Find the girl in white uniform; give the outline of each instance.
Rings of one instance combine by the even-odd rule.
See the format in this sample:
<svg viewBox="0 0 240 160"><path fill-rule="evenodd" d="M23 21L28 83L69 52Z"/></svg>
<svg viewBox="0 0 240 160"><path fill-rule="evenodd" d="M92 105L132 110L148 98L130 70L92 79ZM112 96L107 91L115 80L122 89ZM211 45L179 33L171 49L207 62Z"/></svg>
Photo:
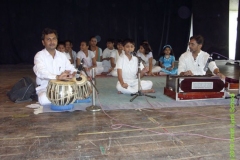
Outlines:
<svg viewBox="0 0 240 160"><path fill-rule="evenodd" d="M142 63L138 64L138 58L134 56L133 57L130 53L134 51L135 47L134 46L134 42L131 40L125 40L123 43L125 54L121 54L119 57L116 65L117 69L118 77L118 81L116 87L119 93L128 94L132 94L138 92L138 79L137 75L138 71L138 66L140 65L140 72L141 78L148 70L142 68L144 68ZM141 92L146 93L155 92L152 88L153 83L151 82L153 81L146 81L142 80L140 83L140 88Z"/></svg>
<svg viewBox="0 0 240 160"><path fill-rule="evenodd" d="M108 39L107 42L107 48L103 51L102 56L102 60L101 58L103 69L104 67L104 74L108 74L111 68L111 63L110 61L111 57L110 57L112 52L115 52L116 49L114 49L114 40L112 39Z"/></svg>
<svg viewBox="0 0 240 160"><path fill-rule="evenodd" d="M154 73L156 73L160 72L161 68L162 67L156 66L155 67L156 61L157 60L153 59L152 51L150 45L147 43L145 42L140 45L139 53L138 51L137 55L138 57L142 57L141 58L144 63L144 66L149 70L147 74L147 75L154 76Z"/></svg>
<svg viewBox="0 0 240 160"><path fill-rule="evenodd" d="M110 62L111 60L111 67L109 71L111 72L109 74L115 77L117 77L117 72L116 63L118 59L118 57L122 54L124 54L123 48L122 41L119 40L117 44L117 51L116 49L113 53L112 51L110 58L111 56Z"/></svg>
<svg viewBox="0 0 240 160"><path fill-rule="evenodd" d="M89 77L91 72L90 72L92 68L95 68L96 74L96 75L100 75L102 73L103 69L103 67L101 66L97 66L96 62L95 55L92 51L88 50L89 45L88 42L84 41L82 41L80 45L80 49L81 49L77 54L77 58L76 63L78 68L80 66L81 62L83 62L83 66L88 75L89 75Z"/></svg>
<svg viewBox="0 0 240 160"><path fill-rule="evenodd" d="M97 46L98 41L96 37L97 36L94 36L90 38L89 45L89 50L93 51L94 52L97 65L98 69L100 67L102 68L103 66L101 61L102 59L102 50L101 48Z"/></svg>

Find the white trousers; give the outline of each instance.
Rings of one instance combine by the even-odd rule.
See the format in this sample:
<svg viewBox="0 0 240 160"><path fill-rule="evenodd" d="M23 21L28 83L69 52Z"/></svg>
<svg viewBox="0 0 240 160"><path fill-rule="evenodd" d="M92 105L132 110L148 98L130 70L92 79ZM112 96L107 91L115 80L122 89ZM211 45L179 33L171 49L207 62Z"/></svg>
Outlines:
<svg viewBox="0 0 240 160"><path fill-rule="evenodd" d="M152 73L160 72L161 68L160 66L152 66Z"/></svg>
<svg viewBox="0 0 240 160"><path fill-rule="evenodd" d="M51 104L51 103L47 97L46 94L46 90L41 90L43 91L40 91L36 94L38 94L38 102L42 105L47 105Z"/></svg>
<svg viewBox="0 0 240 160"><path fill-rule="evenodd" d="M95 67L95 75L101 75L101 73L102 73L104 69L103 66L99 66ZM87 72L88 76L92 76L92 68L91 70ZM85 72L82 72L82 74L86 76Z"/></svg>
<svg viewBox="0 0 240 160"><path fill-rule="evenodd" d="M111 67L111 65L110 60L103 60L102 63L103 68L104 68L103 72L108 72Z"/></svg>
<svg viewBox="0 0 240 160"><path fill-rule="evenodd" d="M115 77L119 76L117 74L117 69L113 69L111 73L110 74Z"/></svg>
<svg viewBox="0 0 240 160"><path fill-rule="evenodd" d="M137 92L138 92L138 79L133 79L135 80L123 80L125 81L123 82L128 84L128 88L126 89L122 87L119 81L118 81L116 86L117 90L124 94L133 94ZM141 86L140 85L140 90L146 90L151 89L153 85L152 81L146 80L141 80L140 84Z"/></svg>
<svg viewBox="0 0 240 160"><path fill-rule="evenodd" d="M97 68L96 66L95 71L96 75L101 75L101 74L104 70L104 66L103 68L102 62L97 62Z"/></svg>

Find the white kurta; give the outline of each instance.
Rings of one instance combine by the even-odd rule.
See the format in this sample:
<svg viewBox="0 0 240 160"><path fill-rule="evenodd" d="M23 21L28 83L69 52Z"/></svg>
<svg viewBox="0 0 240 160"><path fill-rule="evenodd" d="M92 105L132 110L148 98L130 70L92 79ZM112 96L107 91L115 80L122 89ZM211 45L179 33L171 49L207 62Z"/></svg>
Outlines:
<svg viewBox="0 0 240 160"><path fill-rule="evenodd" d="M67 59L71 60L71 58L69 54L70 53L62 52L66 55Z"/></svg>
<svg viewBox="0 0 240 160"><path fill-rule="evenodd" d="M116 65L117 69L121 69L122 71L122 76L124 83L126 83L128 84L128 88L126 89L122 87L119 81L118 81L116 86L117 90L123 93L124 94L129 94L136 93L138 90L138 79L137 75L138 69L138 60L137 58L133 56L130 61L128 58L125 54L121 54L119 57ZM142 80L140 83L140 90L146 90L151 89L153 84L152 81L148 81ZM142 63L140 63L140 68L143 69L143 67L144 67Z"/></svg>
<svg viewBox="0 0 240 160"><path fill-rule="evenodd" d="M102 55L102 49L98 47L98 57L97 56L96 59L97 67L100 68L102 68L102 69L101 73L98 73L99 76L103 71L103 68L102 62L98 61L97 60L99 56L100 58ZM96 57L96 52L96 51L97 50L93 51Z"/></svg>
<svg viewBox="0 0 240 160"><path fill-rule="evenodd" d="M113 58L114 58L114 63L116 64L118 59L121 54L125 54L124 53L124 51L121 52L123 53L119 54L118 50L114 50L116 51L112 52L110 57ZM111 72L110 74L115 77L117 77L117 68L115 65L115 67Z"/></svg>
<svg viewBox="0 0 240 160"><path fill-rule="evenodd" d="M76 67L76 57L77 59L76 55L77 55L75 51L72 50L73 62L74 67ZM70 56L70 53L68 53L69 55ZM72 57L70 57L70 58L71 58Z"/></svg>
<svg viewBox="0 0 240 160"><path fill-rule="evenodd" d="M43 51L40 51L35 55L34 60L34 65L33 70L35 73L37 77L36 78L36 82L38 86L36 89L38 96L39 103L42 105L49 104L51 103L46 96L47 85L48 85L49 80L54 79L56 79L56 76L59 75L66 70L70 70L71 72L75 72L76 70L74 67L67 58L65 54L56 50L55 51L55 55L53 59L52 55L45 49L41 50Z"/></svg>
<svg viewBox="0 0 240 160"><path fill-rule="evenodd" d="M152 58L153 58L152 52L149 52L146 56L142 53L138 51L137 54L137 56L141 58L144 62L144 66L149 67L149 59ZM152 59L152 72L160 72L161 68L162 67L156 66L155 67L156 61L155 59Z"/></svg>
<svg viewBox="0 0 240 160"><path fill-rule="evenodd" d="M110 60L103 60L102 63L103 68L104 66L104 71L102 72L108 72L111 67L111 63ZM112 55L110 54L115 51L115 49L109 50L111 49L106 48L103 52L102 54L102 58L108 58Z"/></svg>
<svg viewBox="0 0 240 160"><path fill-rule="evenodd" d="M98 47L98 56L101 57L103 53L102 54L102 49ZM93 51L96 57L96 55L96 51L97 50ZM96 59L97 63L98 61L97 62L98 57L97 56Z"/></svg>
<svg viewBox="0 0 240 160"><path fill-rule="evenodd" d="M94 52L93 52L89 50L88 51L88 57L86 57L85 53L83 51L79 51L77 54L77 58L80 59L81 62L83 58L84 62L83 67L87 67L88 68L92 67L92 58L96 57L95 56ZM102 73L103 71L103 67L101 66L96 65L98 66L95 68L96 75L98 75ZM91 75L90 76L91 71L88 73L87 73L90 77Z"/></svg>
<svg viewBox="0 0 240 160"><path fill-rule="evenodd" d="M194 59L191 52L188 51L182 54L179 59L178 68L178 75L182 72L187 72L185 71L191 70L191 72L195 75L205 75L206 73L206 71L204 71L204 68L206 64L209 57L209 55L208 53L201 50L197 57L195 61ZM213 61L211 62L210 62L208 67L212 73L217 67L215 62Z"/></svg>

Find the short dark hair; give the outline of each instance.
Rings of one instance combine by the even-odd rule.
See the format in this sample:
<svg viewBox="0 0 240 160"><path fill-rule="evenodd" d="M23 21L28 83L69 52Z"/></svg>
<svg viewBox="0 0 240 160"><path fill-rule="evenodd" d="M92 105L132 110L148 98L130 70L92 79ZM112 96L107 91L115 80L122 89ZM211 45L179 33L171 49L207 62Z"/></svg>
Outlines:
<svg viewBox="0 0 240 160"><path fill-rule="evenodd" d="M152 51L152 50L149 44L145 42L139 45L142 46L144 48L145 52L145 54L147 54Z"/></svg>
<svg viewBox="0 0 240 160"><path fill-rule="evenodd" d="M128 43L130 43L134 45L135 47L135 42L131 39L125 39L123 42L123 46L124 46Z"/></svg>
<svg viewBox="0 0 240 160"><path fill-rule="evenodd" d="M114 39L110 38L108 38L107 41L108 42L114 43L115 42Z"/></svg>
<svg viewBox="0 0 240 160"><path fill-rule="evenodd" d="M65 48L65 43L62 41L58 42L58 45L56 46L63 45Z"/></svg>
<svg viewBox="0 0 240 160"><path fill-rule="evenodd" d="M65 40L65 45L68 41L71 45L72 43L72 41L70 40Z"/></svg>
<svg viewBox="0 0 240 160"><path fill-rule="evenodd" d="M84 40L80 42L80 44L83 43L85 43L87 47L88 45L89 47L89 42Z"/></svg>
<svg viewBox="0 0 240 160"><path fill-rule="evenodd" d="M122 39L118 39L117 42L117 44L122 44L123 46L123 40Z"/></svg>
<svg viewBox="0 0 240 160"><path fill-rule="evenodd" d="M42 32L42 34L41 39L44 40L45 36L46 35L54 33L58 39L58 35L56 30L48 28L45 28Z"/></svg>
<svg viewBox="0 0 240 160"><path fill-rule="evenodd" d="M196 40L197 44L199 44L203 45L204 41L204 40L203 36L199 35L195 35L191 37L190 38L191 41L192 39Z"/></svg>

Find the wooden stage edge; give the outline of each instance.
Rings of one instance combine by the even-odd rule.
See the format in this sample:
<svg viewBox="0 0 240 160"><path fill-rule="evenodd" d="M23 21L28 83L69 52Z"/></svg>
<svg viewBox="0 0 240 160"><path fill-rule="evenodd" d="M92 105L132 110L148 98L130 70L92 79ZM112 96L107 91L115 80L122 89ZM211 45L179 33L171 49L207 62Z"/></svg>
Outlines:
<svg viewBox="0 0 240 160"><path fill-rule="evenodd" d="M25 107L25 106L34 102L14 103L9 100L6 94L19 79L24 76L35 78L31 65L0 65L1 80L0 93L0 130L0 160L19 160L34 159L41 160L46 159L57 160L97 160L102 159L113 160L117 159L124 160L190 160L225 160L230 159L230 144L234 142L234 148L236 159L240 159L240 128L236 126L231 126L230 113L230 106L208 106L196 107L166 108L155 110L151 109L133 110L126 110L102 111L94 113L85 111L81 111L54 113L45 113L37 115L33 115L33 110ZM233 74L238 75L238 71L226 66L222 66L221 71L226 74ZM239 127L240 124L240 117L239 106L235 106L234 120ZM233 130L235 139L230 141Z"/></svg>

